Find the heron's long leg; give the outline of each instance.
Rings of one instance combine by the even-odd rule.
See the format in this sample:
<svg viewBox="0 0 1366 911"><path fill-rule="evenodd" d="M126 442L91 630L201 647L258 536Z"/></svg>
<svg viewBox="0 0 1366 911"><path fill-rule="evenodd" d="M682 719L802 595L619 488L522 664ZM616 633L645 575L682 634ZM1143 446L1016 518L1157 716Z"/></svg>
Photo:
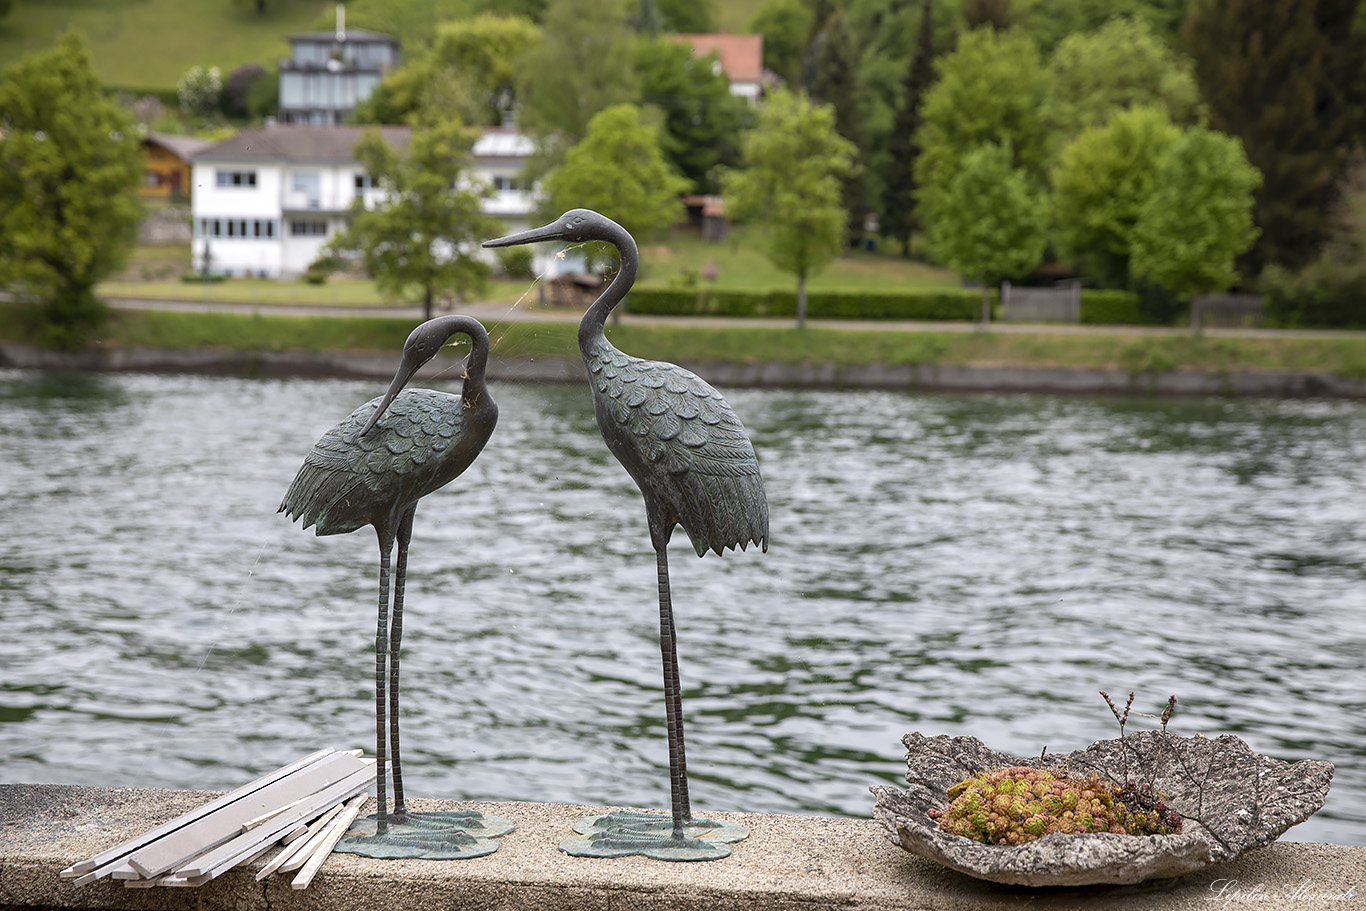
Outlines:
<svg viewBox="0 0 1366 911"><path fill-rule="evenodd" d="M386 679L385 675L389 636L388 632L390 557L392 538L378 531L380 550L380 588L375 648L376 664L375 679L376 693L377 833L382 834L387 832L388 824L386 783L386 735L385 714L386 704L385 687Z"/></svg>
<svg viewBox="0 0 1366 911"><path fill-rule="evenodd" d="M400 521L397 536L398 550L394 582L394 605L389 637L389 731L394 799L394 814L401 817L406 813L401 772L399 724L399 689L400 649L402 633L402 617L408 550L415 511L415 506L404 514Z"/></svg>
<svg viewBox="0 0 1366 911"><path fill-rule="evenodd" d="M668 738L669 744L672 808L675 837L683 838L685 824L691 820L687 783L680 681L670 594L666 546L658 546L656 550L660 609L660 646L662 655Z"/></svg>

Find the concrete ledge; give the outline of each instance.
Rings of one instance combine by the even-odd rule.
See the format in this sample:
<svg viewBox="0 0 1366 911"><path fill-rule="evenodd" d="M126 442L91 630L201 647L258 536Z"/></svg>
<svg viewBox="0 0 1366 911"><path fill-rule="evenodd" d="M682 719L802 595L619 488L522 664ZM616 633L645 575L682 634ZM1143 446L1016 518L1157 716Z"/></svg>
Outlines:
<svg viewBox="0 0 1366 911"><path fill-rule="evenodd" d="M1125 887L1039 890L986 884L900 851L871 820L707 812L714 817L747 825L753 833L725 860L696 864L670 864L638 858L599 860L567 857L556 848L575 820L604 808L516 802L416 801L417 809L475 807L512 819L518 826L493 855L461 862L383 861L333 854L307 891L292 891L287 876L256 883L252 877L263 861L235 869L199 889L129 889L106 880L78 889L57 875L61 869L149 829L214 797L216 792L38 785L0 785L0 909L202 909L206 911L298 911L356 909L395 911L444 908L532 911L678 911L821 911L828 908L879 911L1045 908L1193 909L1251 905L1277 909L1366 908L1366 848L1282 842L1195 875Z"/></svg>
<svg viewBox="0 0 1366 911"><path fill-rule="evenodd" d="M870 364L841 366L831 363L785 363L681 362L717 386L787 388L1038 392L1094 395L1103 394L1366 398L1366 382L1323 373L1246 370L1229 372L1188 370L1135 374L1112 368L1063 368L919 364L897 365ZM96 350L71 354L11 343L0 343L0 367L89 371L140 371L265 377L326 376L390 379L397 364L396 352L285 352L206 349L182 350L140 348ZM499 358L491 357L487 374L493 381L586 383L586 373L578 357ZM450 368L457 359L440 356L418 375L424 378Z"/></svg>

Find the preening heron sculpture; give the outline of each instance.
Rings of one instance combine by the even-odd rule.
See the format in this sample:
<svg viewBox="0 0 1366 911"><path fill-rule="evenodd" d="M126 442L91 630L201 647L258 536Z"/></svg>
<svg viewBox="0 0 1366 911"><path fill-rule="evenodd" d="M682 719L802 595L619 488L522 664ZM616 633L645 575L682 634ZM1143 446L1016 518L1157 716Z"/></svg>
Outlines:
<svg viewBox="0 0 1366 911"><path fill-rule="evenodd" d="M605 321L635 281L638 265L638 248L629 233L613 221L591 210L573 209L546 226L483 243L488 248L547 241L606 241L619 251L622 266L611 284L585 312L578 329L578 345L589 373L596 420L608 448L639 486L645 503L651 541L657 556L661 644L671 776L672 825L659 815L619 811L584 821L574 828L585 838L568 838L560 847L570 854L596 856L639 854L671 860L703 860L729 855L728 844L747 836L745 828L692 817L688 793L681 698L667 560L667 545L676 524L684 527L698 555L756 543L767 550L768 509L757 459L738 417L719 393L696 375L671 363L639 359L621 352L605 338Z"/></svg>
<svg viewBox="0 0 1366 911"><path fill-rule="evenodd" d="M408 551L417 501L452 481L469 467L482 450L495 427L498 411L484 380L490 344L484 327L472 317L450 314L417 326L405 343L400 366L386 394L363 405L321 437L308 455L278 509L321 536L348 533L369 525L376 530L381 555L376 640L376 752L378 764L378 814L360 822L336 849L380 857L419 857L441 859L478 856L497 850L493 838L511 831L511 822L475 812L408 813L403 794L399 733L399 676L403 602ZM472 342L460 395L425 389L404 389L407 383L454 335L464 333ZM386 789L386 734L391 752L394 805L392 814L388 811ZM392 625L389 621L390 561L395 542L399 545L394 569ZM386 732L386 662L388 723Z"/></svg>

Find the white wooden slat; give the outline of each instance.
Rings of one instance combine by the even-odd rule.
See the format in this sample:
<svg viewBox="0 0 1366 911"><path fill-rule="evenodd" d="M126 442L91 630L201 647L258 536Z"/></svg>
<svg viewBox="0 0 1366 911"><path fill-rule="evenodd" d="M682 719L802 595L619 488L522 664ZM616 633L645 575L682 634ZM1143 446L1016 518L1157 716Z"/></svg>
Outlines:
<svg viewBox="0 0 1366 911"><path fill-rule="evenodd" d="M216 876L252 854L260 845L272 843L302 820L312 818L324 809L367 791L376 778L374 764L367 764L362 770L320 792L308 801L252 830L196 856L174 872L191 878L206 873Z"/></svg>
<svg viewBox="0 0 1366 911"><path fill-rule="evenodd" d="M336 845L358 816L361 807L367 799L365 795L361 795L348 804L346 810L333 821L323 842L315 851L291 884L292 889L299 890L306 889L323 864L332 853Z"/></svg>
<svg viewBox="0 0 1366 911"><path fill-rule="evenodd" d="M283 805L274 808L252 819L242 822L241 831L245 832L263 823L269 819L291 808L301 802L304 798L299 799Z"/></svg>
<svg viewBox="0 0 1366 911"><path fill-rule="evenodd" d="M167 836L140 848L128 856L128 863L145 877L155 877L176 869L205 850L227 842L240 835L242 822L261 814L263 804L267 807L279 803L288 803L315 793L343 779L364 765L347 754L334 753L253 793L246 799L238 801L175 831ZM258 828L269 828L274 824L268 821ZM278 819L288 816L287 812L273 818Z"/></svg>
<svg viewBox="0 0 1366 911"><path fill-rule="evenodd" d="M340 810L342 805L338 804L329 810L308 827L309 837L298 840L284 850L257 873L255 878L258 882L273 873L301 852L306 852L308 846L316 835L321 832L332 819Z"/></svg>
<svg viewBox="0 0 1366 911"><path fill-rule="evenodd" d="M186 813L154 829L62 870L59 875L65 878L80 877L123 858L138 848L171 833L196 820L236 801L284 777L337 751L332 748L325 748L295 761L232 791L200 807Z"/></svg>

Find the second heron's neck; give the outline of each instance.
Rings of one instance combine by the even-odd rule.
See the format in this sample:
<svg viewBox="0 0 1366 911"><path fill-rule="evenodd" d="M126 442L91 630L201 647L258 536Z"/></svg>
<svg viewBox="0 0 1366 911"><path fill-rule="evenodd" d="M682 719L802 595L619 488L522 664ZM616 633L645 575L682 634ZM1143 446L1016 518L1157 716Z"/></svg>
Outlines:
<svg viewBox="0 0 1366 911"><path fill-rule="evenodd" d="M624 297L635 281L638 264L638 252L636 244L628 232L612 223L607 236L600 238L616 247L620 257L620 268L613 280L605 290L586 311L579 326L578 339L581 351L585 353L599 340L605 340L605 326L607 318Z"/></svg>

